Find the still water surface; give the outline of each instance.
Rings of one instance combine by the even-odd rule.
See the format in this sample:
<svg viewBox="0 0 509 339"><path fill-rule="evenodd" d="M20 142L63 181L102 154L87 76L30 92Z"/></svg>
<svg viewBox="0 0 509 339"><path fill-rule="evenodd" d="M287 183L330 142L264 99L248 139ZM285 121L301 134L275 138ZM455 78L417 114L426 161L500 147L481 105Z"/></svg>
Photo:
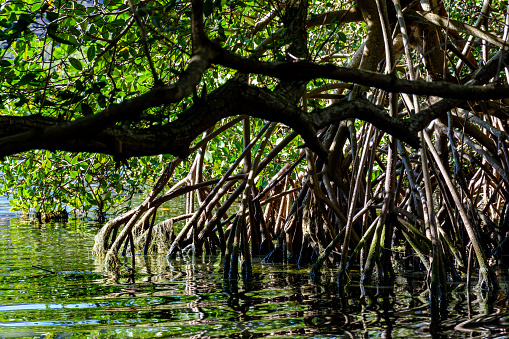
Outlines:
<svg viewBox="0 0 509 339"><path fill-rule="evenodd" d="M247 338L271 337L300 338L407 338L432 337L428 330L428 306L424 286L425 274L417 272L407 272L399 276L394 287L367 289L371 297L361 297L359 285L349 285L344 302L339 299L333 271L326 271L320 283L316 284L309 279L308 268L302 269L280 265L263 265L258 261L254 266L254 276L247 287L240 283L238 293L224 293L219 257L186 258L168 262L164 256L137 257L134 281L122 270L116 278L103 273L91 253L93 237L99 226L93 223L70 222L66 224L37 225L18 218L2 209L3 199L0 206L0 254L0 338ZM444 324L440 338L509 337L509 317L506 304L506 287L502 273L502 290L492 300L484 299L474 291L469 295L471 303L470 316L464 284L450 285L450 317Z"/></svg>

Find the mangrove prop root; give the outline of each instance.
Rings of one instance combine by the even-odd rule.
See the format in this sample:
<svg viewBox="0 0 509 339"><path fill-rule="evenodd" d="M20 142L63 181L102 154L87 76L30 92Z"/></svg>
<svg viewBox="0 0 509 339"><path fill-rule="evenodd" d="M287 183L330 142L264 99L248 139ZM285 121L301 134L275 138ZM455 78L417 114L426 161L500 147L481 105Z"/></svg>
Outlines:
<svg viewBox="0 0 509 339"><path fill-rule="evenodd" d="M95 238L94 254L105 257L104 262L109 269L120 266L117 256L121 247L146 254L166 252L169 259L184 248L197 254L221 250L225 289L235 290L240 271L243 280L250 276L253 255L264 254L263 263L311 264L311 274L317 278L324 263L340 263L338 280L355 264L363 269L360 282L367 285L378 272L378 282L391 283L393 263L401 262L415 270L427 269L429 278L430 306L433 324L439 322L446 314L446 281L461 279L460 273L466 271L469 286L475 269L471 261L476 259L479 270L478 287L497 288L497 279L488 263L495 259L495 253L509 254L503 240L509 238L508 195L508 142L506 122L491 114L486 105L473 102L454 108L459 102L446 99L435 101L425 110L420 109L422 98L402 95L401 106L394 105L394 94L387 103L384 91L373 90L371 99L374 104L389 107L389 113L411 123L423 124L419 129L430 128L420 133L421 149L414 149L392 137L387 137L373 125L348 119L331 125L316 123L322 130L308 130L304 144L285 126L269 123L263 126L245 118L234 121L243 122L242 151L224 172L208 171L204 155L211 135L222 136L209 130L192 150L197 152L187 176L166 193L159 194L168 181L178 161L169 165L145 202L104 225ZM183 195L187 196L187 213L171 217L155 225L162 203ZM493 66L491 60L471 77L474 84L487 83L487 69ZM294 93L306 86L284 82L281 86ZM383 55L376 60L365 60L363 67L378 65ZM405 252L394 251L392 246L401 244ZM429 114L426 124L416 118ZM311 150L306 143L314 138L316 142ZM185 220L185 226L175 225L177 219ZM265 98L286 94L275 91ZM354 86L353 97L363 91ZM507 106L509 102L501 100L499 106ZM438 117L442 121L430 123Z"/></svg>

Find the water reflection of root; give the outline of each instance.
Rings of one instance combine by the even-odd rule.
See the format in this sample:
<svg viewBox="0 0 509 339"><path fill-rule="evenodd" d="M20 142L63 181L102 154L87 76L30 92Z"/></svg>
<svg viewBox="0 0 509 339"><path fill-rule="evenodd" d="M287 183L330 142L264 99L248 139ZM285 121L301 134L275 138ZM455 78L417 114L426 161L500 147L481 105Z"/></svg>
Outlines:
<svg viewBox="0 0 509 339"><path fill-rule="evenodd" d="M458 331L473 332L477 332L482 330L485 331L489 329L484 326L496 326L499 331L505 326L501 326L500 322L501 318L509 314L505 313L501 314L481 315L477 316L462 322L458 324L454 327L454 330Z"/></svg>
<svg viewBox="0 0 509 339"><path fill-rule="evenodd" d="M335 314L334 316L309 316L304 318L304 322L307 326L311 327L315 327L319 328L325 326L329 326L333 325L335 326L342 327L350 323L348 315L344 314L342 318L341 316Z"/></svg>

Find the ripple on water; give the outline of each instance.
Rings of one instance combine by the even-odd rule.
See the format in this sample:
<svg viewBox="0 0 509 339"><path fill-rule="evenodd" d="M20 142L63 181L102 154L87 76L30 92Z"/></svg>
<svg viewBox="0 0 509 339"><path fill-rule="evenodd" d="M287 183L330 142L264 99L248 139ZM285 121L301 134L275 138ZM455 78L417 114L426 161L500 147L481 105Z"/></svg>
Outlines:
<svg viewBox="0 0 509 339"><path fill-rule="evenodd" d="M319 285L312 282L307 271L280 265L262 265L255 260L252 278L247 286L241 284L237 293L224 293L219 257L166 261L164 256L137 257L135 280L121 274L115 278L101 273L101 264L90 254L94 235L97 229L95 225L78 223L38 225L22 224L13 219L9 227L0 227L0 334L0 338L31 337L52 337L81 338L170 337L251 338L266 337L317 338L398 337L403 338L428 337L428 301L423 293L424 273L406 274L399 277L394 287L370 288L371 296L361 297L359 286L349 285L345 299L339 299L334 270L326 270ZM443 333L449 337L482 336L503 335L509 325L502 311L497 326L469 323L468 332L454 330L456 324L462 323L469 316L462 285L451 285L452 300L449 319ZM473 294L474 306L473 313L479 312L477 296Z"/></svg>

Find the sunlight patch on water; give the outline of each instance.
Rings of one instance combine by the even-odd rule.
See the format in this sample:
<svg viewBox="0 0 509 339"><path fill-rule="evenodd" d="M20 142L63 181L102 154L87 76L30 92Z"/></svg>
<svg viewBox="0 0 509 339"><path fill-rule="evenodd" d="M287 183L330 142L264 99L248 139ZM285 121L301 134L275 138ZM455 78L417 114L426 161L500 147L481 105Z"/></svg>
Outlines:
<svg viewBox="0 0 509 339"><path fill-rule="evenodd" d="M10 220L19 215L15 212L13 212L9 209L11 209L11 205L9 203L9 199L5 196L1 196L0 194L0 229L8 227L10 224Z"/></svg>
<svg viewBox="0 0 509 339"><path fill-rule="evenodd" d="M20 322L4 323L0 322L0 327L28 327L49 326L61 326L84 325L89 325L100 324L100 321L92 320L84 320L80 321L36 321Z"/></svg>
<svg viewBox="0 0 509 339"><path fill-rule="evenodd" d="M7 305L0 305L0 312L11 311L37 310L57 309L61 309L68 308L66 309L86 308L106 306L104 304L86 303L68 304L56 303L54 304L29 304Z"/></svg>

